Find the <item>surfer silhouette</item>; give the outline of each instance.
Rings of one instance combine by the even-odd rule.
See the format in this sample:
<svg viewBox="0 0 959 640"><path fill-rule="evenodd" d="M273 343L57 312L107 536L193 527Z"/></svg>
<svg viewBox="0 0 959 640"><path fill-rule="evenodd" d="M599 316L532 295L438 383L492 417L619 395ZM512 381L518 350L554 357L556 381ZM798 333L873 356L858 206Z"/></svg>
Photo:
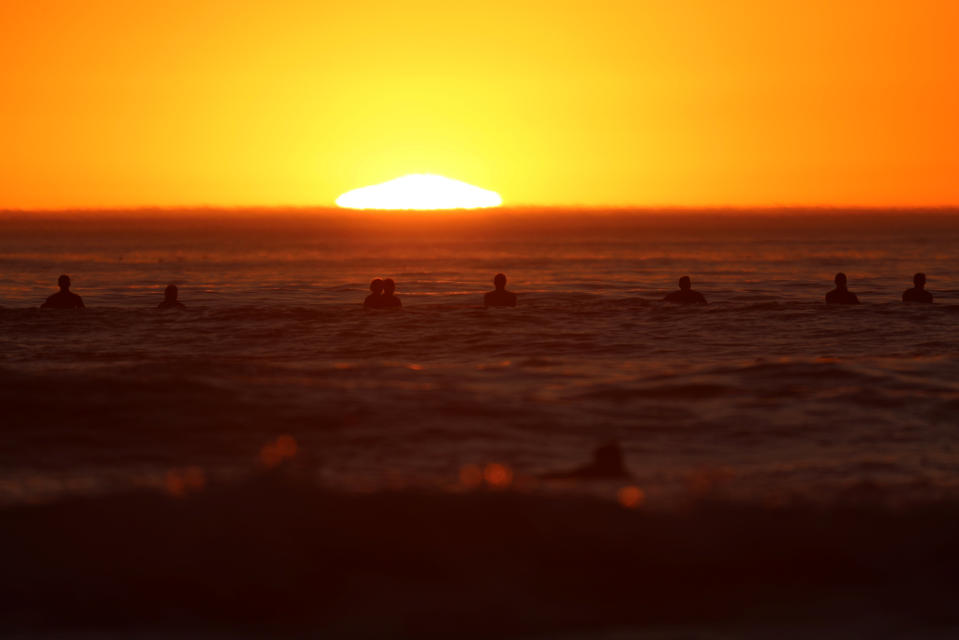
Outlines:
<svg viewBox="0 0 959 640"><path fill-rule="evenodd" d="M391 278L386 278L383 282L383 292L382 299L379 303L379 306L383 308L395 308L403 306L401 300L394 294L396 287L394 280Z"/></svg>
<svg viewBox="0 0 959 640"><path fill-rule="evenodd" d="M80 309L85 308L82 298L78 295L73 293L69 290L71 285L71 280L69 276L65 274L58 277L58 284L60 291L48 297L45 302L41 305L41 309Z"/></svg>
<svg viewBox="0 0 959 640"><path fill-rule="evenodd" d="M705 297L700 293L691 289L691 281L688 276L684 276L679 279L679 290L668 294L663 299L663 301L680 304L707 304Z"/></svg>
<svg viewBox="0 0 959 640"><path fill-rule="evenodd" d="M383 280L376 278L370 282L370 289L371 293L365 299L363 304L365 308L379 308L382 306L382 302L384 286Z"/></svg>
<svg viewBox="0 0 959 640"><path fill-rule="evenodd" d="M828 292L825 297L826 304L860 304L858 297L847 289L847 278L844 273L840 272L835 275L834 281L837 287Z"/></svg>
<svg viewBox="0 0 959 640"><path fill-rule="evenodd" d="M185 309L185 305L178 301L178 290L177 286L173 284L169 284L164 291L164 300L158 305L157 309Z"/></svg>
<svg viewBox="0 0 959 640"><path fill-rule="evenodd" d="M548 479L584 479L617 478L626 477L630 475L625 467L622 450L617 442L613 441L601 446L594 451L592 462L569 470L545 474L541 477Z"/></svg>
<svg viewBox="0 0 959 640"><path fill-rule="evenodd" d="M902 295L902 301L906 302L929 303L933 303L933 297L931 293L925 290L926 278L925 274L920 272L915 274L913 279L914 287L905 291Z"/></svg>
<svg viewBox="0 0 959 640"><path fill-rule="evenodd" d="M506 290L505 287L507 280L505 274L497 273L493 280L495 289L484 294L484 306L489 307L516 307L517 297L515 293Z"/></svg>

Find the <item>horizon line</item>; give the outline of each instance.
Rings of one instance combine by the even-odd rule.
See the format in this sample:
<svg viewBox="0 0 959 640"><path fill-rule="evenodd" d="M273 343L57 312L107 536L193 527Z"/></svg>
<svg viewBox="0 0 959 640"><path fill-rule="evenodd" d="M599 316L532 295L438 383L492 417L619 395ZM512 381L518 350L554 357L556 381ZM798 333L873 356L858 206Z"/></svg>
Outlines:
<svg viewBox="0 0 959 640"><path fill-rule="evenodd" d="M845 212L856 213L907 212L959 212L959 203L934 205L848 205L820 204L758 205L663 205L505 204L493 207L419 210L415 209L358 209L342 207L334 204L324 205L216 205L208 204L186 205L138 205L99 207L93 206L72 207L0 208L0 215L13 214L51 214L88 213L111 214L140 212L166 213L224 212L247 213L265 211L299 213L318 212L340 212L348 214L457 213L492 213L509 210L520 210L550 212L569 211L587 211L617 213L637 212L648 213L740 212L764 213L787 212Z"/></svg>

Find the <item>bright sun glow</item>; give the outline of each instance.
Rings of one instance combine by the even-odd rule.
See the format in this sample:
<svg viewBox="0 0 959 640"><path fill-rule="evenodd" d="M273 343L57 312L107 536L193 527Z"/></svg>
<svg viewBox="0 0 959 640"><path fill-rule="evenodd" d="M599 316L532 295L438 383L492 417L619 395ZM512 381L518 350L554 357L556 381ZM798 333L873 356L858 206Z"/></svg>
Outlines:
<svg viewBox="0 0 959 640"><path fill-rule="evenodd" d="M356 209L410 209L423 210L496 207L502 204L502 197L495 192L487 190L456 180L437 175L427 174L410 174L379 184L351 190L338 197L335 203L341 207Z"/></svg>

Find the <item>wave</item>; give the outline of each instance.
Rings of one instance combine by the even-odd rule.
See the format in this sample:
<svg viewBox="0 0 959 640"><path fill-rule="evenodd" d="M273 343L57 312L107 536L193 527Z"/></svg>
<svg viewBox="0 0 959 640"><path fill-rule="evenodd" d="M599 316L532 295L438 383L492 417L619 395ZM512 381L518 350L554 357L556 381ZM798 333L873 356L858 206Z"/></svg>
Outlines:
<svg viewBox="0 0 959 640"><path fill-rule="evenodd" d="M248 633L252 627L294 637L312 635L409 637L592 634L614 627L637 632L707 635L719 627L739 635L766 635L771 628L788 627L794 636L822 637L825 629L870 636L880 622L912 637L938 637L959 625L954 605L959 558L953 541L959 536L956 503L932 501L900 509L880 504L867 486L850 492L850 502L818 507L790 499L760 506L696 497L680 509L625 508L609 500L547 496L514 491L337 493L316 488L310 480L280 473L237 482L196 481L185 493L140 492L0 510L0 546L6 579L0 585L0 631L7 633L71 633L88 630L125 636L133 628L163 633L190 631L198 635Z"/></svg>

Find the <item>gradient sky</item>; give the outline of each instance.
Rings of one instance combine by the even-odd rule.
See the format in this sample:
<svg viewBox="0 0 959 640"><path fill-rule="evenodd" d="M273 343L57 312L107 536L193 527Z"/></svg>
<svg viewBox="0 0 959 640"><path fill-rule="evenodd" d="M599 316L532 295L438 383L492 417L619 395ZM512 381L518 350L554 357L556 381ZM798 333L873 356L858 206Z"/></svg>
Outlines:
<svg viewBox="0 0 959 640"><path fill-rule="evenodd" d="M5 0L0 6L0 208L39 208L219 205L329 205L343 191L410 173L431 171L500 192L508 204L684 206L721 205L959 205L959 1L678 0L615 2L432 1L376 2L166 0L162 2Z"/></svg>

